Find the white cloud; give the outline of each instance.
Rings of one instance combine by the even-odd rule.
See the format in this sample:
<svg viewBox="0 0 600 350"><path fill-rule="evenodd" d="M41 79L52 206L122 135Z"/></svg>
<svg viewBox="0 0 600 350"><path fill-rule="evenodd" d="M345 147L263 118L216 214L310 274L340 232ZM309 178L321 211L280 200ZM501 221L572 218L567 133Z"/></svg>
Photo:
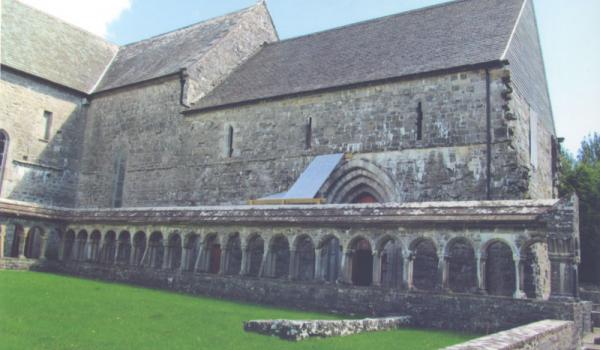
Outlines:
<svg viewBox="0 0 600 350"><path fill-rule="evenodd" d="M107 33L108 25L115 20L118 19L122 12L130 8L131 4L131 0L20 0L27 4L59 18L65 21L103 37L106 37Z"/></svg>

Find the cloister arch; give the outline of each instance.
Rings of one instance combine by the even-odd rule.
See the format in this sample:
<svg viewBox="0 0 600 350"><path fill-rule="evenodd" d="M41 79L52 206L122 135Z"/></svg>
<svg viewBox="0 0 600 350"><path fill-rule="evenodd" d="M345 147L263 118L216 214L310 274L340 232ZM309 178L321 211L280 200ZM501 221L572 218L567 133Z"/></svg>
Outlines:
<svg viewBox="0 0 600 350"><path fill-rule="evenodd" d="M352 240L349 246L352 252L351 256L352 260L351 272L351 280L354 285L363 286L368 286L372 284L373 280L373 253L371 245L368 239L361 237L357 237Z"/></svg>
<svg viewBox="0 0 600 350"><path fill-rule="evenodd" d="M334 235L328 235L323 238L318 246L320 253L319 262L317 271L319 274L319 278L328 282L335 282L338 280L340 273L342 249L339 238Z"/></svg>
<svg viewBox="0 0 600 350"><path fill-rule="evenodd" d="M45 239L45 234L42 228L37 226L32 227L26 236L24 252L25 257L31 259L38 259L43 255L42 251L44 244L42 241Z"/></svg>
<svg viewBox="0 0 600 350"><path fill-rule="evenodd" d="M268 276L276 278L289 277L290 255L290 248L288 240L286 236L282 235L275 235L271 240L269 250L269 256L267 265L269 268L267 275Z"/></svg>
<svg viewBox="0 0 600 350"><path fill-rule="evenodd" d="M167 263L167 267L171 269L179 269L181 266L181 260L183 248L182 241L181 237L179 233L172 233L169 237L167 245L167 252L166 257Z"/></svg>
<svg viewBox="0 0 600 350"><path fill-rule="evenodd" d="M299 236L295 239L294 248L295 254L294 263L294 269L295 269L293 278L304 281L310 280L314 279L315 267L315 247L311 238L309 235L304 234Z"/></svg>
<svg viewBox="0 0 600 350"><path fill-rule="evenodd" d="M147 241L145 232L139 231L133 236L133 254L132 263L134 266L138 266L142 265L145 252L146 254Z"/></svg>
<svg viewBox="0 0 600 350"><path fill-rule="evenodd" d="M131 256L131 234L127 231L123 231L119 234L117 246L117 251L116 262L120 264L129 264Z"/></svg>
<svg viewBox="0 0 600 350"><path fill-rule="evenodd" d="M235 275L240 273L241 269L242 258L241 239L239 233L235 233L230 235L225 246L225 273L229 275Z"/></svg>
<svg viewBox="0 0 600 350"><path fill-rule="evenodd" d="M512 296L516 290L516 282L515 263L513 257L513 250L510 245L503 241L499 240L493 240L488 242L484 245L485 259L485 283L487 293L491 295L506 296Z"/></svg>
<svg viewBox="0 0 600 350"><path fill-rule="evenodd" d="M116 254L116 247L117 239L115 231L108 231L105 235L104 239L104 243L102 249L102 253L103 257L102 262L108 264L112 264L115 262Z"/></svg>
<svg viewBox="0 0 600 350"><path fill-rule="evenodd" d="M425 238L420 238L411 243L411 251L414 257L413 264L413 284L416 289L427 290L432 290L436 287L438 279L438 272L439 260L435 243L431 239Z"/></svg>
<svg viewBox="0 0 600 350"><path fill-rule="evenodd" d="M91 232L90 239L90 247L89 258L91 261L98 262L100 258L101 235L100 231L95 230Z"/></svg>
<svg viewBox="0 0 600 350"><path fill-rule="evenodd" d="M75 232L72 230L68 230L65 234L63 244L63 260L68 261L75 257L73 255L74 246L75 238Z"/></svg>
<svg viewBox="0 0 600 350"><path fill-rule="evenodd" d="M401 286L403 278L403 263L402 246L396 240L389 236L387 236L379 242L378 250L380 253L378 259L380 259L380 284L385 287L394 288L398 288Z"/></svg>
<svg viewBox="0 0 600 350"><path fill-rule="evenodd" d="M258 234L254 234L248 239L247 248L247 252L249 261L248 266L248 270L247 275L257 277L261 274L262 262L264 254L264 241L262 237Z"/></svg>
<svg viewBox="0 0 600 350"><path fill-rule="evenodd" d="M156 269L161 269L163 264L164 254L164 249L163 236L161 232L155 231L150 235L148 245L148 250L146 259L148 267Z"/></svg>
<svg viewBox="0 0 600 350"><path fill-rule="evenodd" d="M187 235L184 248L186 252L186 257L184 263L185 264L184 269L187 271L194 271L196 266L197 261L200 253L200 237L198 234L192 233Z"/></svg>
<svg viewBox="0 0 600 350"><path fill-rule="evenodd" d="M78 260L79 261L85 261L88 257L87 247L88 245L88 234L86 230L80 230L76 238L76 244L74 248L74 252L75 254L74 259Z"/></svg>
<svg viewBox="0 0 600 350"><path fill-rule="evenodd" d="M459 237L453 239L446 244L446 250L448 277L448 287L455 292L466 292L475 291L477 287L477 264L475 254L475 250L471 241L463 237Z"/></svg>
<svg viewBox="0 0 600 350"><path fill-rule="evenodd" d="M221 265L221 255L222 253L219 238L215 233L206 236L204 245L203 260L203 271L210 273L215 274L219 273Z"/></svg>

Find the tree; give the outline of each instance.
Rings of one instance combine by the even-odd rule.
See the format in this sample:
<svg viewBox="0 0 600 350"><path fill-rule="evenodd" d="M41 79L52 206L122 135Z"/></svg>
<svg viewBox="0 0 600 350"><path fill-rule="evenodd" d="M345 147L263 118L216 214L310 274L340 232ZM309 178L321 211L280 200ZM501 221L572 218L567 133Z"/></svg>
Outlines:
<svg viewBox="0 0 600 350"><path fill-rule="evenodd" d="M579 208L581 248L581 255L582 261L580 271L580 279L584 282L600 284L600 134L594 133L583 140L576 160L568 151L561 151L561 174L559 192L562 197L576 191L579 198Z"/></svg>

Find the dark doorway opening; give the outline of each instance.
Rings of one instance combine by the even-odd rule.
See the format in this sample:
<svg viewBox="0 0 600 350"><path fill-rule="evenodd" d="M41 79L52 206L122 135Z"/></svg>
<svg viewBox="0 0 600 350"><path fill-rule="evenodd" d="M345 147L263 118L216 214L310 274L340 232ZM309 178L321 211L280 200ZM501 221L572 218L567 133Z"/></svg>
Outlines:
<svg viewBox="0 0 600 350"><path fill-rule="evenodd" d="M370 245L366 240L362 239L356 243L355 250L353 254L352 269L352 281L354 285L363 286L368 286L372 284L373 262L373 258Z"/></svg>
<svg viewBox="0 0 600 350"><path fill-rule="evenodd" d="M378 200L372 195L368 193L363 193L359 195L351 202L357 204L374 203L378 203Z"/></svg>
<svg viewBox="0 0 600 350"><path fill-rule="evenodd" d="M216 244L215 244L211 246L209 268L209 273L216 274L218 273L220 269L220 265L221 251L220 245Z"/></svg>

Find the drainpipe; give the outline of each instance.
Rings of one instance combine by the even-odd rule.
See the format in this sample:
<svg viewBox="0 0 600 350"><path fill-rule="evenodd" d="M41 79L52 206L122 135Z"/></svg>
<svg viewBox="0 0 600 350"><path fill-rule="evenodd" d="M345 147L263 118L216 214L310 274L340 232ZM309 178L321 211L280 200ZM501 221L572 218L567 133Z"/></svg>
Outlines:
<svg viewBox="0 0 600 350"><path fill-rule="evenodd" d="M180 105L187 108L190 108L190 106L184 103L184 98L185 84L186 86L188 76L186 68L181 68L180 71L180 83L181 87L180 94Z"/></svg>
<svg viewBox="0 0 600 350"><path fill-rule="evenodd" d="M492 197L491 188L491 179L492 145L491 120L491 89L490 72L488 67L485 71L486 75L486 199L490 201Z"/></svg>

